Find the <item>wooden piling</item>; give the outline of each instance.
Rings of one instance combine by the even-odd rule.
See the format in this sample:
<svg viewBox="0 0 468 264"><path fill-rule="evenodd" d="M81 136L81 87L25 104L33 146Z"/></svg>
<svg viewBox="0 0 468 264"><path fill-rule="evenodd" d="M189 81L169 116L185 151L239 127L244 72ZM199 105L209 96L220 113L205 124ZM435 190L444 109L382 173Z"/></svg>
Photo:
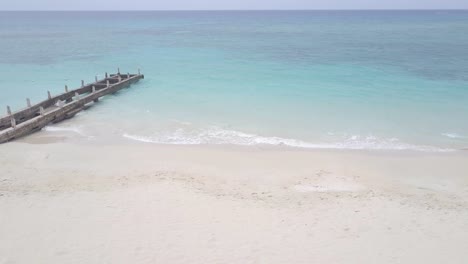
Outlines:
<svg viewBox="0 0 468 264"><path fill-rule="evenodd" d="M48 95L48 96L49 101L52 97L50 91L47 91Z"/></svg>
<svg viewBox="0 0 468 264"><path fill-rule="evenodd" d="M65 92L68 93L68 87L69 86L65 85Z"/></svg>
<svg viewBox="0 0 468 264"><path fill-rule="evenodd" d="M12 114L10 106L7 106L7 115L11 116Z"/></svg>
<svg viewBox="0 0 468 264"><path fill-rule="evenodd" d="M31 102L29 98L26 98L27 106L29 109L31 106Z"/></svg>

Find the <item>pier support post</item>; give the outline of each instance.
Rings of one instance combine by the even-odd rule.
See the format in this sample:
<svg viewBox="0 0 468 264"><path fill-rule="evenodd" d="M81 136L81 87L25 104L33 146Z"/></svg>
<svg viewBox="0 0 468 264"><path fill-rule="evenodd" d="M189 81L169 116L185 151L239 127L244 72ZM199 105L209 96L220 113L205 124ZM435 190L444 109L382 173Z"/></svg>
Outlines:
<svg viewBox="0 0 468 264"><path fill-rule="evenodd" d="M108 79L106 82L107 87L111 86L110 85L110 83Z"/></svg>
<svg viewBox="0 0 468 264"><path fill-rule="evenodd" d="M105 73L105 77L107 80L108 77L108 73L106 71Z"/></svg>
<svg viewBox="0 0 468 264"><path fill-rule="evenodd" d="M81 86L83 89L84 85L84 80L81 80Z"/></svg>
<svg viewBox="0 0 468 264"><path fill-rule="evenodd" d="M138 68L138 75L141 75L140 70L140 68Z"/></svg>
<svg viewBox="0 0 468 264"><path fill-rule="evenodd" d="M31 102L29 98L26 98L27 106L29 109L31 106Z"/></svg>
<svg viewBox="0 0 468 264"><path fill-rule="evenodd" d="M43 107L41 106L39 109L40 115L43 116L44 116L45 112Z"/></svg>
<svg viewBox="0 0 468 264"><path fill-rule="evenodd" d="M99 77L95 76L95 82L98 82L98 78Z"/></svg>
<svg viewBox="0 0 468 264"><path fill-rule="evenodd" d="M7 113L10 117L12 114L10 106L7 106Z"/></svg>
<svg viewBox="0 0 468 264"><path fill-rule="evenodd" d="M48 96L49 101L52 97L50 91L47 91L48 95Z"/></svg>
<svg viewBox="0 0 468 264"><path fill-rule="evenodd" d="M65 92L68 93L69 92L68 87L69 86L65 85ZM65 103L68 103L72 101L72 99L70 98L68 99L66 99Z"/></svg>
<svg viewBox="0 0 468 264"><path fill-rule="evenodd" d="M16 128L16 119L12 117L11 120L11 126L14 128Z"/></svg>
<svg viewBox="0 0 468 264"><path fill-rule="evenodd" d="M119 67L117 73L118 71L118 75L120 75L120 69Z"/></svg>

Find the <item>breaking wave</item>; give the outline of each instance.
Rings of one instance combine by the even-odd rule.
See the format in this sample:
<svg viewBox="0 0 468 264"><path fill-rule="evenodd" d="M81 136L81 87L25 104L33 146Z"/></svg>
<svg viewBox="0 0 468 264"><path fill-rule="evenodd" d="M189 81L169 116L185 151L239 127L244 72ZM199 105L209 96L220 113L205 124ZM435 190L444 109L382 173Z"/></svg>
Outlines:
<svg viewBox="0 0 468 264"><path fill-rule="evenodd" d="M217 127L210 127L212 128L190 131L180 129L170 132L162 132L152 136L144 136L124 133L122 137L141 142L163 144L191 145L210 144L230 144L248 146L263 145L284 146L296 148L317 149L340 149L363 150L406 150L436 152L445 152L454 151L454 149L443 148L421 145L415 145L402 142L396 138L382 139L372 136L360 136L356 135L348 137L340 142L314 143L295 139L276 137L274 136L270 137L231 130L222 129Z"/></svg>

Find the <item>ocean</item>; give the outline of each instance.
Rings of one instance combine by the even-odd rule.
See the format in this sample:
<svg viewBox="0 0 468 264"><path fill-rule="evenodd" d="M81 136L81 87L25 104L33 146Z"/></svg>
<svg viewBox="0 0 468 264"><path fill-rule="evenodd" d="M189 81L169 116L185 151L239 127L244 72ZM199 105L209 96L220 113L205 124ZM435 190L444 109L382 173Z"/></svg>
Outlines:
<svg viewBox="0 0 468 264"><path fill-rule="evenodd" d="M105 71L112 73L118 71L134 73L140 68L146 78L130 88L111 96L69 121L47 127L45 133L70 132L71 136L91 141L126 140L165 144L219 144L287 146L300 148L438 151L468 149L468 11L433 11L159 11L137 12L0 12L0 107L6 110L8 104L15 110L26 106L26 98L31 98L33 103L45 99L49 89L54 95L63 92L65 83L71 88L79 87L81 79L91 83L95 76L102 78Z"/></svg>

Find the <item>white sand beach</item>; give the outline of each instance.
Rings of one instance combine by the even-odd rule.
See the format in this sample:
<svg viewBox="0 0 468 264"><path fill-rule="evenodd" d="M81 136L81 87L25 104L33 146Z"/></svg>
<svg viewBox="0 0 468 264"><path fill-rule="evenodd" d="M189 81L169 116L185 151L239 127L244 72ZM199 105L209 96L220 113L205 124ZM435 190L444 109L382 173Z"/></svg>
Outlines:
<svg viewBox="0 0 468 264"><path fill-rule="evenodd" d="M463 152L451 153L432 153L302 150L275 148L220 146L177 146L133 143L103 144L35 141L33 137L2 145L0 149L0 263L315 263L466 263L468 253L468 154Z"/></svg>

